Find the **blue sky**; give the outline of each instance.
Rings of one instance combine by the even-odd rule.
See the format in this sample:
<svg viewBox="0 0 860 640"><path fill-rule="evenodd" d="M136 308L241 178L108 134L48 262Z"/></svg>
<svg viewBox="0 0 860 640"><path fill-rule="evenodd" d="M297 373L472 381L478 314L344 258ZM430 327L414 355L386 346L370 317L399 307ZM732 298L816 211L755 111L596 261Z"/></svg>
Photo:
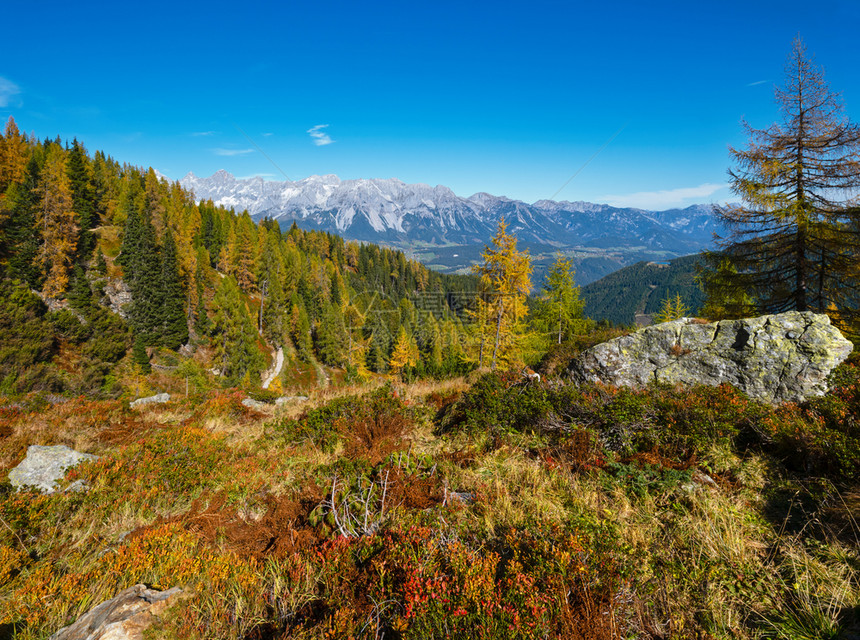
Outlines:
<svg viewBox="0 0 860 640"><path fill-rule="evenodd" d="M731 198L725 187L729 145L744 145L741 117L762 128L778 118L773 96L794 36L800 33L833 89L842 92L848 116L860 120L860 49L856 37L860 4L851 0L759 2L531 2L263 3L69 3L16 1L4 8L4 36L0 43L0 117L14 116L22 130L44 137L80 138L90 150L102 149L121 162L154 167L174 180L191 171L202 177L222 168L238 176L258 175L280 180L332 173L344 178L387 178L446 185L464 197L480 191L531 201L552 197L658 209ZM612 141L559 192L560 188L612 137Z"/></svg>

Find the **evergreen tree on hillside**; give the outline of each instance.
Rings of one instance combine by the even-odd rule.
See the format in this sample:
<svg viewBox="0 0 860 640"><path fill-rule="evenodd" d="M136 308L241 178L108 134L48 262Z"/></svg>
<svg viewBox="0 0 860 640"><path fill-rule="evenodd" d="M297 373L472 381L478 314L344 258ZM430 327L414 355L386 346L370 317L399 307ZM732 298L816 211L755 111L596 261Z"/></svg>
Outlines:
<svg viewBox="0 0 860 640"><path fill-rule="evenodd" d="M145 217L154 228L156 238L161 238L167 226L167 194L160 180L157 176L154 170L150 167L143 176L143 181L144 207L143 212Z"/></svg>
<svg viewBox="0 0 860 640"><path fill-rule="evenodd" d="M141 335L148 345L154 345L159 342L163 328L163 314L164 294L162 284L162 267L155 238L155 230L138 205L138 198L129 197L126 201L126 222L122 248L119 260L123 268L125 280L131 291L132 299L129 311L129 321L136 334Z"/></svg>
<svg viewBox="0 0 860 640"><path fill-rule="evenodd" d="M56 343L53 330L46 317L47 311L45 304L22 283L0 278L0 387L4 393L28 391L27 380L20 380L30 375L34 377L40 373L39 369L32 369L49 361L53 354ZM30 382L38 386L48 382L35 380L31 377Z"/></svg>
<svg viewBox="0 0 860 640"><path fill-rule="evenodd" d="M253 222L246 211L237 220L235 230L231 238L232 242L229 250L230 272L234 274L241 289L246 292L250 292L256 288L257 279L256 274L256 259L257 255L256 246L256 231Z"/></svg>
<svg viewBox="0 0 860 640"><path fill-rule="evenodd" d="M167 228L164 235L164 245L162 250L161 279L161 294L163 301L161 323L161 344L172 349L176 349L188 341L188 325L183 306L184 300L184 294L180 279L176 247L172 232Z"/></svg>
<svg viewBox="0 0 860 640"><path fill-rule="evenodd" d="M280 235L271 231L266 231L266 235L263 241L263 248L259 263L260 272L258 276L259 288L261 298L259 320L260 328L265 338L276 347L283 346L287 331L287 314L289 310L287 303L287 298L282 285L282 277L285 270L284 260L279 247Z"/></svg>
<svg viewBox="0 0 860 640"><path fill-rule="evenodd" d="M87 260L94 248L96 239L91 230L95 226L97 221L94 198L94 190L91 182L89 162L85 149L78 141L74 139L72 148L69 150L66 169L72 194L72 206L77 218L77 222L80 232L77 249L77 256L79 260Z"/></svg>
<svg viewBox="0 0 860 640"><path fill-rule="evenodd" d="M149 357L146 350L146 339L141 335L137 335L134 342L132 353L132 360L139 369L142 374L149 374L151 370L150 358Z"/></svg>
<svg viewBox="0 0 860 640"><path fill-rule="evenodd" d="M31 157L27 164L23 183L11 183L0 205L5 219L0 227L0 264L5 264L6 273L9 277L27 282L32 288L40 289L43 278L39 267L38 254L42 239L41 228L36 222L39 202L38 187L40 180L40 167L35 157Z"/></svg>
<svg viewBox="0 0 860 640"><path fill-rule="evenodd" d="M253 379L258 376L264 365L264 359L256 344L257 334L238 287L232 277L222 278L216 290L214 302L216 309L214 324L214 339L219 368L223 377L231 384L238 384L245 379Z"/></svg>
<svg viewBox="0 0 860 640"><path fill-rule="evenodd" d="M309 362L313 356L313 347L311 335L311 324L302 299L299 295L294 295L291 303L290 322L290 336L300 358Z"/></svg>
<svg viewBox="0 0 860 640"><path fill-rule="evenodd" d="M582 333L587 328L587 323L583 318L584 302L580 299L579 290L574 281L573 262L559 255L548 271L541 295L537 302L537 319L543 322L546 328L555 335L556 343L560 345L563 340L568 340L578 333Z"/></svg>
<svg viewBox="0 0 860 640"><path fill-rule="evenodd" d="M72 307L82 311L90 309L93 304L93 298L91 285L82 266L78 263L73 270L72 283L68 293L67 298Z"/></svg>
<svg viewBox="0 0 860 640"><path fill-rule="evenodd" d="M347 361L347 349L349 339L342 312L339 307L327 303L323 311L322 317L314 333L316 348L322 362L330 366L343 366Z"/></svg>

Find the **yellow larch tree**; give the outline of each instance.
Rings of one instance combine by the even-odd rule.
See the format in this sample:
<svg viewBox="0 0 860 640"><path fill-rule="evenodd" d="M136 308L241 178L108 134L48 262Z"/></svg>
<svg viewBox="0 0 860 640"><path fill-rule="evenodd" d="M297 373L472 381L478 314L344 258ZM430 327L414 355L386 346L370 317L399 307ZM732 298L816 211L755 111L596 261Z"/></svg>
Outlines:
<svg viewBox="0 0 860 640"><path fill-rule="evenodd" d="M417 346L414 342L407 334L405 329L402 325L399 330L397 339L389 361L389 365L392 375L399 377L405 367L412 367L416 365L418 361L418 351Z"/></svg>
<svg viewBox="0 0 860 640"><path fill-rule="evenodd" d="M485 291L487 308L481 310L479 321L484 325L491 324L493 328L493 348L491 366L494 370L499 362L510 364L517 359L517 344L521 321L527 313L526 299L531 288L531 259L527 250L517 251L517 238L507 232L507 223L502 219L499 223L497 232L482 254L483 262L473 267L473 272L481 278L481 289ZM481 363L483 363L485 328L481 327L482 352Z"/></svg>
<svg viewBox="0 0 860 640"><path fill-rule="evenodd" d="M257 239L255 226L248 213L244 212L237 220L235 234L232 238L232 244L230 248L231 270L243 291L250 292L256 288L257 280L256 273L257 269L255 248Z"/></svg>
<svg viewBox="0 0 860 640"><path fill-rule="evenodd" d="M39 254L39 258L45 279L42 292L49 297L58 297L66 290L78 239L78 228L74 211L70 182L66 172L66 158L63 150L58 144L52 144L49 148L39 184L40 205L38 211L38 223L42 231L43 241Z"/></svg>
<svg viewBox="0 0 860 640"><path fill-rule="evenodd" d="M19 184L24 181L28 157L28 143L26 137L20 134L14 119L10 116L6 124L4 136L0 136L0 198L11 183Z"/></svg>

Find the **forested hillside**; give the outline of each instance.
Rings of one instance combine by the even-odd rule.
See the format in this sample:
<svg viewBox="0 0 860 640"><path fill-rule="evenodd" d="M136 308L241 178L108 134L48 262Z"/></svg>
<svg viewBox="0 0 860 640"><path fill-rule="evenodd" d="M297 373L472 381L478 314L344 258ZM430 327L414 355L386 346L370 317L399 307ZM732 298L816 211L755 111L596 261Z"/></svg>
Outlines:
<svg viewBox="0 0 860 640"><path fill-rule="evenodd" d="M468 369L462 341L464 305L477 287L475 277L436 274L398 251L349 242L328 233L281 228L269 219L255 224L246 212L239 214L208 202L196 203L188 191L148 170L118 163L100 150L91 155L80 141L39 140L21 133L11 117L0 140L0 286L0 379L4 393L35 389L118 393L119 377L148 372L152 356L162 350L178 350L225 384L257 384L274 351L282 347L289 361L312 368L339 367L356 378L387 370L399 336L410 371L431 376Z"/></svg>
<svg viewBox="0 0 860 640"><path fill-rule="evenodd" d="M695 278L697 265L701 262L701 256L697 254L674 259L664 263L642 262L626 267L582 288L582 295L585 301L585 315L595 320L608 320L616 324L628 325L634 323L637 314L657 314L665 300L679 295L693 316L704 303L704 294Z"/></svg>

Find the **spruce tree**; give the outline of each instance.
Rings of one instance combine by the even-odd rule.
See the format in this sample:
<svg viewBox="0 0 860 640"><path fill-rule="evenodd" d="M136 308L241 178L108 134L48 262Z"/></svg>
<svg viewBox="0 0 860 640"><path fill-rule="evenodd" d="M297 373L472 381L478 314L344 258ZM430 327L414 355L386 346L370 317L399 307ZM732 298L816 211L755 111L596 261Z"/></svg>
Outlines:
<svg viewBox="0 0 860 640"><path fill-rule="evenodd" d="M89 160L83 147L78 141L74 140L73 145L68 154L66 169L72 193L72 206L77 218L77 223L80 230L77 249L77 260L84 260L88 259L96 245L96 238L91 230L96 224L97 219L95 213L95 196L89 169Z"/></svg>
<svg viewBox="0 0 860 640"><path fill-rule="evenodd" d="M264 359L256 344L257 334L235 280L231 277L221 279L215 294L215 304L216 310L213 334L222 375L231 384L238 384L244 379L257 376L264 365Z"/></svg>
<svg viewBox="0 0 860 640"><path fill-rule="evenodd" d="M169 228L165 230L161 264L161 296L163 300L161 310L161 344L169 348L176 349L188 341L188 324L184 309L184 294L180 279L176 247L172 234Z"/></svg>
<svg viewBox="0 0 860 640"><path fill-rule="evenodd" d="M538 319L544 323L544 328L554 337L554 341L559 345L564 340L569 340L577 333L583 331L588 324L582 317L584 303L579 296L579 287L575 286L573 265L571 260L565 259L562 255L558 255L555 261L548 271L541 296L538 300Z"/></svg>
<svg viewBox="0 0 860 640"><path fill-rule="evenodd" d="M164 298L162 284L162 270L153 226L140 210L136 198L130 197L127 202L125 234L119 259L122 266L125 280L131 290L132 300L129 311L129 321L135 332L145 340L148 346L158 344L162 333Z"/></svg>
<svg viewBox="0 0 860 640"><path fill-rule="evenodd" d="M313 350L311 336L311 324L302 299L299 295L294 295L291 303L290 326L290 336L297 351L300 358L309 362L313 356Z"/></svg>
<svg viewBox="0 0 860 640"><path fill-rule="evenodd" d="M42 238L41 227L35 223L39 199L36 187L39 182L40 171L37 160L31 157L27 165L27 171L23 184L12 183L7 190L1 206L5 212L5 218L0 236L0 262L5 264L6 272L9 277L27 282L31 288L40 289L43 279L38 263L38 253Z"/></svg>
<svg viewBox="0 0 860 640"><path fill-rule="evenodd" d="M82 265L75 265L72 278L72 283L67 298L72 307L84 312L88 311L93 306L93 296L90 284Z"/></svg>
<svg viewBox="0 0 860 640"><path fill-rule="evenodd" d="M330 366L342 366L347 360L348 336L344 321L343 315L339 308L330 304L326 304L322 317L315 332L315 342L316 350L322 362Z"/></svg>
<svg viewBox="0 0 860 640"><path fill-rule="evenodd" d="M140 369L142 373L149 374L151 370L150 360L146 350L147 341L145 337L141 335L136 335L132 353L132 360Z"/></svg>

